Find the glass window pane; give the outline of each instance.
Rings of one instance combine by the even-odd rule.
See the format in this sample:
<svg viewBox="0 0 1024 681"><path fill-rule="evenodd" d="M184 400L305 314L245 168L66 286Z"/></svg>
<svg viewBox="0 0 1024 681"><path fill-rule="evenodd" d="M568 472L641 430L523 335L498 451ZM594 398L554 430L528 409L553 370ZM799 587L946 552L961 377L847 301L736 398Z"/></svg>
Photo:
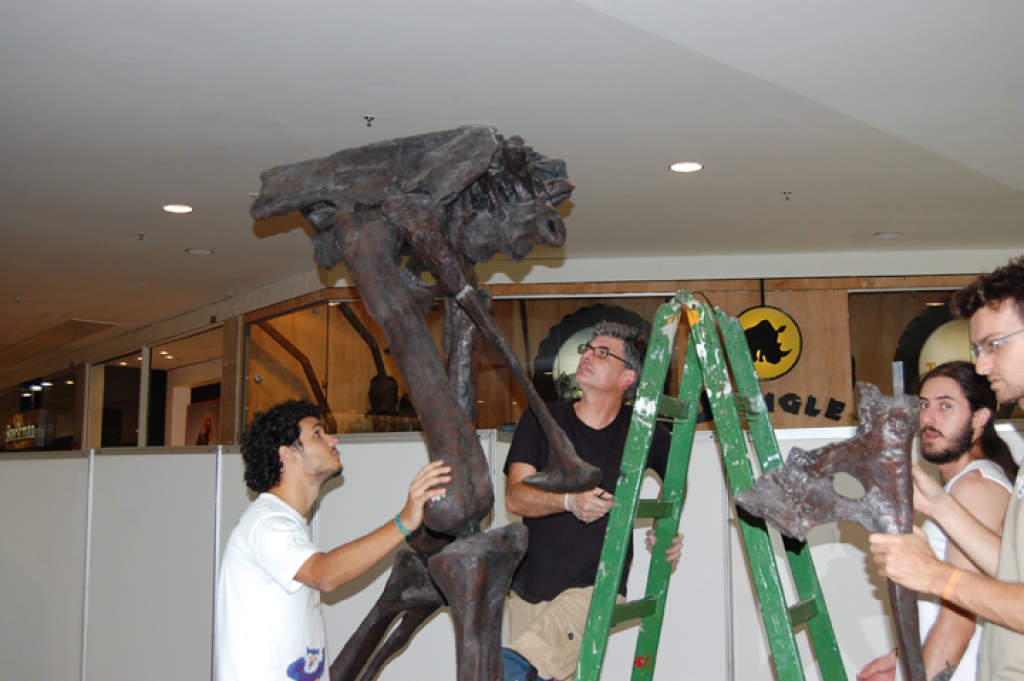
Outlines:
<svg viewBox="0 0 1024 681"><path fill-rule="evenodd" d="M219 327L201 333L154 346L151 353L150 395L147 439L150 446L220 445L220 395L223 361L223 329Z"/></svg>

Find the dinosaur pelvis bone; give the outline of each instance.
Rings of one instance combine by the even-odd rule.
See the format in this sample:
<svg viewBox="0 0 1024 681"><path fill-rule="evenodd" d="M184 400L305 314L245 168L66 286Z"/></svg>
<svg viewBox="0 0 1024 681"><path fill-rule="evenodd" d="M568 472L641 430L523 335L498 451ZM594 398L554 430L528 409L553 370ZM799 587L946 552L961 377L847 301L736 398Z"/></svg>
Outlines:
<svg viewBox="0 0 1024 681"><path fill-rule="evenodd" d="M762 517L783 534L804 541L809 530L818 525L838 521L855 522L871 532L908 533L912 531L913 511L913 485L911 473L911 447L919 422L919 401L916 396L888 397L871 384L859 383L859 423L855 437L808 451L793 447L785 464L762 475L752 487L735 495L735 503L755 516ZM925 679L915 593L890 582L888 586L893 612L897 621L897 635L904 678L914 681ZM839 473L849 474L862 485L865 494L855 500L835 491L835 476Z"/></svg>

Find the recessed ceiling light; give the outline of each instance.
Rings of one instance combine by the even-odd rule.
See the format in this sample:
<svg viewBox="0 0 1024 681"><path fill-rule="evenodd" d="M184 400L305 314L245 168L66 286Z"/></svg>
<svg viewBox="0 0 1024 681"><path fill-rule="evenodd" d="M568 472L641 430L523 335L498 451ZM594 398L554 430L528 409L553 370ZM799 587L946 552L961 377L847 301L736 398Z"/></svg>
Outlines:
<svg viewBox="0 0 1024 681"><path fill-rule="evenodd" d="M883 231L874 234L875 237L885 239L897 238L903 236L903 233L898 231Z"/></svg>
<svg viewBox="0 0 1024 681"><path fill-rule="evenodd" d="M43 389L41 385L32 385L30 389L34 392L39 392Z"/></svg>
<svg viewBox="0 0 1024 681"><path fill-rule="evenodd" d="M160 349L159 354L163 355L167 355L168 353L169 352L165 350L161 350Z"/></svg>
<svg viewBox="0 0 1024 681"><path fill-rule="evenodd" d="M691 173L700 171L704 168L703 164L692 162L679 162L681 163L676 163L670 166L671 171L679 173Z"/></svg>
<svg viewBox="0 0 1024 681"><path fill-rule="evenodd" d="M66 380L66 385L74 385L76 381L68 379L70 380Z"/></svg>
<svg viewBox="0 0 1024 681"><path fill-rule="evenodd" d="M212 254L213 252L212 250L203 248L193 248L189 249L186 249L186 252L193 255L203 255L203 256Z"/></svg>
<svg viewBox="0 0 1024 681"><path fill-rule="evenodd" d="M168 359L173 359L175 358L171 355L166 355L165 357Z"/></svg>
<svg viewBox="0 0 1024 681"><path fill-rule="evenodd" d="M47 381L43 381L39 384L43 387L50 387L53 385L52 382Z"/></svg>
<svg viewBox="0 0 1024 681"><path fill-rule="evenodd" d="M32 397L32 393L30 392L23 392L22 394L21 392L21 397L25 398L28 397Z"/></svg>
<svg viewBox="0 0 1024 681"><path fill-rule="evenodd" d="M169 204L163 206L163 210L170 213L179 214L185 214L190 213L194 210L191 206L180 204Z"/></svg>

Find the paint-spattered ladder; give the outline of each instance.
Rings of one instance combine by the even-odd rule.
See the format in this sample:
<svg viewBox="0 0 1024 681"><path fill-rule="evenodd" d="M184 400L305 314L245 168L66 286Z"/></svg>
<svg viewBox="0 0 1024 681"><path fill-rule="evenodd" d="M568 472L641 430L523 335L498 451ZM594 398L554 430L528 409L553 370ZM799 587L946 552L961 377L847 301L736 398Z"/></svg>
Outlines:
<svg viewBox="0 0 1024 681"><path fill-rule="evenodd" d="M730 491L734 495L754 484L754 472L748 455L741 418L745 419L762 472L783 463L742 327L735 319L681 291L658 310L638 390L615 497L575 678L579 681L599 681L610 629L615 624L637 618L641 619L631 679L636 681L653 679L671 568L664 554L678 530L702 386L706 385ZM773 658L775 674L778 681L801 681L805 678L793 629L806 624L823 679L844 681L847 677L807 545L787 540L786 553L800 602L788 606L765 523L738 510L739 525ZM616 598L635 518L657 518L656 539L644 598L616 605ZM674 422L667 468L660 499L639 499L640 489L656 420L659 416ZM682 319L686 318L689 336L678 398L661 394L674 351L677 330Z"/></svg>

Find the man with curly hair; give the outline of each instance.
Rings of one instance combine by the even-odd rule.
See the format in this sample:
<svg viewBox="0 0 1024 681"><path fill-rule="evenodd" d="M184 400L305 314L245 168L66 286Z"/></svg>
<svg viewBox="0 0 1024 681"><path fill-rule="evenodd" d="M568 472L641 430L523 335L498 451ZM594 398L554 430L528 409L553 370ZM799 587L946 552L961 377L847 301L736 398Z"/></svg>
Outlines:
<svg viewBox="0 0 1024 681"><path fill-rule="evenodd" d="M980 681L1024 680L1024 500L1024 475L1018 473L1000 535L988 529L920 468L914 467L915 508L933 519L982 572L964 571L937 559L918 529L914 535L873 534L870 538L872 553L880 568L879 574L919 592L937 595L952 605L985 619L978 677ZM953 296L956 314L969 320L971 351L977 362L976 371L986 377L1001 404L1016 402L1024 407L1024 257L1018 257L990 274L981 277Z"/></svg>
<svg viewBox="0 0 1024 681"><path fill-rule="evenodd" d="M505 467L507 478L506 509L522 516L529 531L528 551L513 580L508 604L510 645L503 650L504 680L561 679L572 675L577 663L602 549L633 411L623 400L634 397L648 346L645 338L636 328L604 321L595 327L591 341L579 346L581 356L575 379L583 394L579 400L549 404L550 413L569 438L582 459L603 469L602 486L574 494L553 493L532 487L523 480L546 467L549 445L532 411L525 412L516 429ZM655 430L647 466L664 477L671 435L660 423ZM681 534L668 549L668 559L674 563L680 558ZM633 547L629 548L619 594L624 597ZM647 545L650 549L654 533L649 533Z"/></svg>
<svg viewBox="0 0 1024 681"><path fill-rule="evenodd" d="M362 576L422 523L424 502L447 491L441 486L450 480L450 468L437 461L424 466L412 481L403 510L375 531L324 553L311 542L307 518L325 482L342 473L336 439L324 431L318 408L307 401L288 401L258 415L241 439L246 484L260 496L250 505L231 534L224 553L217 586L217 627L215 643L215 678L221 681L250 681L296 679L312 681L326 676L326 638L319 592L333 590Z"/></svg>

